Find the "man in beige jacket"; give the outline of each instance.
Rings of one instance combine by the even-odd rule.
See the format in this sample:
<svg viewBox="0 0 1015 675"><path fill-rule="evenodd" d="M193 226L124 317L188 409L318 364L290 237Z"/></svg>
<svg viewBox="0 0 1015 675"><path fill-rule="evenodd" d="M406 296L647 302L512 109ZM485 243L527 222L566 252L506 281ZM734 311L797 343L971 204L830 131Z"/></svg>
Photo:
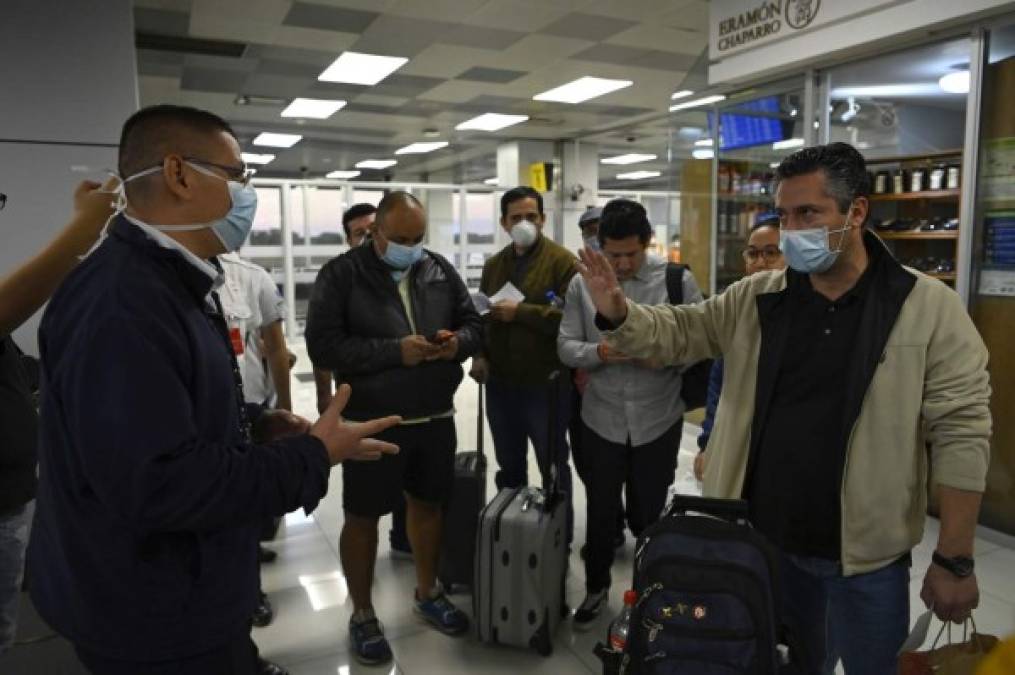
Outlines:
<svg viewBox="0 0 1015 675"><path fill-rule="evenodd" d="M864 159L852 146L837 143L802 150L785 159L777 170L775 200L781 223L781 247L791 270L754 274L700 305L646 307L627 302L608 262L598 252L583 251L581 268L611 346L631 356L681 364L723 354L727 377L719 405L718 424L709 441L704 486L706 496L748 499L753 523L780 549L784 618L803 644L807 673L832 673L840 658L848 675L889 675L895 673L895 654L908 632L910 550L922 539L929 473L940 494L940 537L920 595L942 620L963 621L979 601L973 566L973 540L989 457L990 416L987 351L957 295L942 283L899 264L874 234L866 231L869 187Z"/></svg>

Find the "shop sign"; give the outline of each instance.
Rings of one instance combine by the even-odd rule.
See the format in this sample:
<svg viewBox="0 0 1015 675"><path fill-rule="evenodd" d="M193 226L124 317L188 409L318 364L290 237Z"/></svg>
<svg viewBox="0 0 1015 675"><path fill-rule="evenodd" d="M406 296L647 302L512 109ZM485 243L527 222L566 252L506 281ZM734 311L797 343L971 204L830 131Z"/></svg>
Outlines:
<svg viewBox="0 0 1015 675"><path fill-rule="evenodd" d="M822 25L867 12L894 3L883 0L851 0L847 2L837 2L832 0L746 0L711 0L711 32L710 55L713 60L741 51L753 48Z"/></svg>

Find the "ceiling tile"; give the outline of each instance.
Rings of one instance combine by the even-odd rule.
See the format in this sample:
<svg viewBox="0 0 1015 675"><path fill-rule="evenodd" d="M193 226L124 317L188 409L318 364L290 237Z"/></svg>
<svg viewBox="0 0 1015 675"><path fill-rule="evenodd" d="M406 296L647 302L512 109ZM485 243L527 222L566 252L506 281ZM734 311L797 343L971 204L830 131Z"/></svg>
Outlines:
<svg viewBox="0 0 1015 675"><path fill-rule="evenodd" d="M500 0L486 3L483 7L460 19L463 23L498 28L506 27L528 33L537 32L568 14L569 9L554 6L542 0Z"/></svg>
<svg viewBox="0 0 1015 675"><path fill-rule="evenodd" d="M311 49L325 51L331 54L331 62L342 52L351 47L360 36L354 33L287 26L280 26L271 39L271 44L284 47Z"/></svg>
<svg viewBox="0 0 1015 675"><path fill-rule="evenodd" d="M446 23L385 15L380 17L365 31L352 47L352 50L373 54L413 57L438 39L449 28Z"/></svg>
<svg viewBox="0 0 1015 675"><path fill-rule="evenodd" d="M284 98L289 99L301 96L306 87L305 80L282 74L256 73L249 76L243 85L242 93L252 95ZM281 107L275 113L281 113Z"/></svg>
<svg viewBox="0 0 1015 675"><path fill-rule="evenodd" d="M442 43L476 47L497 50L503 50L516 43L526 35L518 31L457 24L448 24L448 30L441 35L437 41Z"/></svg>
<svg viewBox="0 0 1015 675"><path fill-rule="evenodd" d="M652 53L651 50L610 44L599 44L574 55L572 59L620 65L625 65L637 59L642 58Z"/></svg>
<svg viewBox="0 0 1015 675"><path fill-rule="evenodd" d="M371 93L362 93L351 102L360 105L366 105L381 106L387 108L399 108L403 106L412 99L408 97L388 96Z"/></svg>
<svg viewBox="0 0 1015 675"><path fill-rule="evenodd" d="M605 42L611 45L618 45L686 54L698 55L705 45L705 33L687 29L680 29L658 24L639 24L610 37Z"/></svg>
<svg viewBox="0 0 1015 675"><path fill-rule="evenodd" d="M362 33L381 15L375 12L327 6L319 4L297 1L292 6L282 23L289 26L329 30L341 32Z"/></svg>
<svg viewBox="0 0 1015 675"><path fill-rule="evenodd" d="M217 92L237 94L244 88L247 77L246 73L238 71L218 70L189 66L185 66L181 79L181 89L188 90Z"/></svg>
<svg viewBox="0 0 1015 675"><path fill-rule="evenodd" d="M259 59L311 65L322 70L337 58L334 52L322 50L302 48L296 48L274 45L250 45L244 56Z"/></svg>
<svg viewBox="0 0 1015 675"><path fill-rule="evenodd" d="M510 69L529 71L537 69L559 60L565 59L594 45L593 41L539 34L532 34L523 38L507 49L502 52L496 63L482 64Z"/></svg>
<svg viewBox="0 0 1015 675"><path fill-rule="evenodd" d="M464 80L484 82L505 83L512 82L526 73L523 71L509 70L476 66L458 75L457 79Z"/></svg>
<svg viewBox="0 0 1015 675"><path fill-rule="evenodd" d="M653 51L642 57L635 59L627 64L633 67L663 70L681 76L691 68L697 60L697 55L682 54L660 51Z"/></svg>
<svg viewBox="0 0 1015 675"><path fill-rule="evenodd" d="M253 59L239 58L200 54L185 54L183 62L185 66L212 70L229 71L248 73L252 72L256 69L257 61Z"/></svg>
<svg viewBox="0 0 1015 675"><path fill-rule="evenodd" d="M394 0L386 11L391 14L422 19L454 22L478 9L489 2L486 0L428 0L424 1L416 0Z"/></svg>
<svg viewBox="0 0 1015 675"><path fill-rule="evenodd" d="M575 12L567 15L555 22L541 29L540 33L565 37L583 39L599 42L638 24L628 20Z"/></svg>
<svg viewBox="0 0 1015 675"><path fill-rule="evenodd" d="M495 61L499 56L498 52L457 45L432 44L420 52L398 71L401 74L418 75L451 79L456 77L472 65Z"/></svg>
<svg viewBox="0 0 1015 675"><path fill-rule="evenodd" d="M390 76L374 87L370 88L370 93L388 96L396 96L413 98L446 81L444 79L419 76L396 74Z"/></svg>
<svg viewBox="0 0 1015 675"><path fill-rule="evenodd" d="M279 76L288 76L305 80L308 79L315 79L321 72L321 67L303 63L269 59L260 59L257 66L256 72L259 74Z"/></svg>
<svg viewBox="0 0 1015 675"><path fill-rule="evenodd" d="M196 0L190 13L190 36L195 37L221 39L244 42L261 43L271 43L282 26L281 22L292 5L288 0L258 0L254 2L247 0Z"/></svg>
<svg viewBox="0 0 1015 675"><path fill-rule="evenodd" d="M431 100L442 101L448 103L462 103L473 99L476 95L476 83L456 80L453 80L444 82L421 94L417 97L423 100Z"/></svg>
<svg viewBox="0 0 1015 675"><path fill-rule="evenodd" d="M189 29L190 16L188 12L173 11L161 9L152 9L134 6L133 13L136 32L149 32L164 35L187 36Z"/></svg>

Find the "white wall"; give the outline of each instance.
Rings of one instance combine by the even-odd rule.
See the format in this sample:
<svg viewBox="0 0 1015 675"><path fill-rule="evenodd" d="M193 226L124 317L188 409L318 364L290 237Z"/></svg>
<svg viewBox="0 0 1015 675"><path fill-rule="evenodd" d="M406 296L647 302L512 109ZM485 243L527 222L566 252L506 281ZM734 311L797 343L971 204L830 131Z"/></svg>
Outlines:
<svg viewBox="0 0 1015 675"><path fill-rule="evenodd" d="M6 274L41 248L70 217L73 187L83 178L100 176L71 172L71 166L115 167L119 129L125 119L138 107L138 99L131 4L129 0L104 0L97 2L58 0L3 0L0 23L0 191L8 195L7 207L0 214L0 275ZM14 334L24 350L35 354L38 314Z"/></svg>

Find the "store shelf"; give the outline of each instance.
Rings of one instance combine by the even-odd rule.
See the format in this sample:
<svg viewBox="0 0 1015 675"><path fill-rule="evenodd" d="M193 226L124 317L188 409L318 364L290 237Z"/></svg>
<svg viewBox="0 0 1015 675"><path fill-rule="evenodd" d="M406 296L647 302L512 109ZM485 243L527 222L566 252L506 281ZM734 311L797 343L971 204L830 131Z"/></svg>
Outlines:
<svg viewBox="0 0 1015 675"><path fill-rule="evenodd" d="M870 201L875 202L907 201L918 200L931 200L958 199L961 191L957 189L952 190L939 190L918 192L902 193L874 194L870 196Z"/></svg>
<svg viewBox="0 0 1015 675"><path fill-rule="evenodd" d="M878 236L884 240L958 240L958 233L957 229L952 231L946 231L924 232L920 231L910 232L894 232L890 231L882 232L877 232Z"/></svg>
<svg viewBox="0 0 1015 675"><path fill-rule="evenodd" d="M918 161L959 157L963 154L961 149L951 150L931 153L927 153L916 155L903 155L878 158L866 158L866 165L891 164L903 162L911 162Z"/></svg>
<svg viewBox="0 0 1015 675"><path fill-rule="evenodd" d="M743 194L735 193L717 193L717 199L720 201L726 201L740 203L756 203L760 205L771 206L773 201L772 195Z"/></svg>

